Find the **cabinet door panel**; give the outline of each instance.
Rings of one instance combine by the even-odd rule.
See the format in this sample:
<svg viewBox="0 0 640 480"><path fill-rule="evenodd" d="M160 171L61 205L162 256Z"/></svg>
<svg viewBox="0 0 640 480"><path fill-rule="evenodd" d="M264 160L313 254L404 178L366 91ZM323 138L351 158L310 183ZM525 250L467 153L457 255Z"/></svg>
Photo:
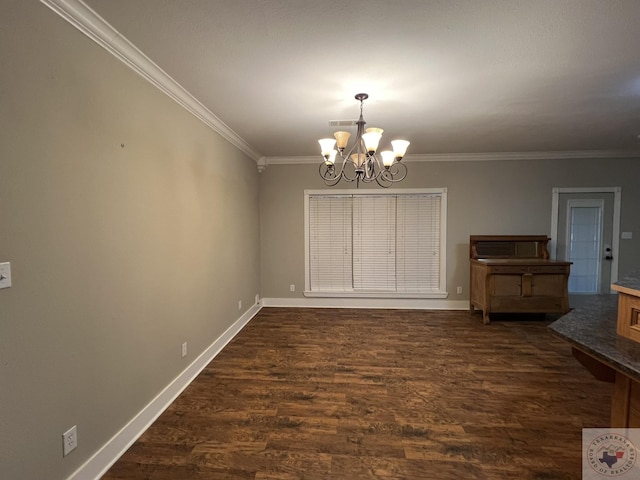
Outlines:
<svg viewBox="0 0 640 480"><path fill-rule="evenodd" d="M505 275L500 274L492 276L492 290L491 294L497 296L520 296L521 292L521 275Z"/></svg>
<svg viewBox="0 0 640 480"><path fill-rule="evenodd" d="M532 294L535 296L553 296L560 297L563 295L564 291L565 276L558 274L542 274L533 276L532 287Z"/></svg>

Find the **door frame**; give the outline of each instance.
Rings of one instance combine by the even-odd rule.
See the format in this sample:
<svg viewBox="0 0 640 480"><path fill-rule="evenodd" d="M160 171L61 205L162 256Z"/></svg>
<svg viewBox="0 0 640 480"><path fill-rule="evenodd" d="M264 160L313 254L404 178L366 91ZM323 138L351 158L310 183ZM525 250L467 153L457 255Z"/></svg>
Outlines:
<svg viewBox="0 0 640 480"><path fill-rule="evenodd" d="M560 194L583 193L583 194L596 193L614 193L612 236L612 253L613 257L611 265L611 283L615 283L618 279L618 265L620 234L621 187L553 187L552 192L551 233L551 239L549 243L549 254L552 259L556 259L557 255L557 239L559 216L559 200Z"/></svg>

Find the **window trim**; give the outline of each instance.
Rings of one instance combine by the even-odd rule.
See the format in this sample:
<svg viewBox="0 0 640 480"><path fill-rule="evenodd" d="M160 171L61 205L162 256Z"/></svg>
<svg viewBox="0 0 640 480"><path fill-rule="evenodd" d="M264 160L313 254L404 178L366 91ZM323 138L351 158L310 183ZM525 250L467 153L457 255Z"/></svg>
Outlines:
<svg viewBox="0 0 640 480"><path fill-rule="evenodd" d="M305 286L304 297L351 298L406 298L437 299L448 298L448 293L446 289L446 264L447 204L447 188L398 189L381 191L368 189L320 190L304 190L304 238L305 258L304 262L305 272ZM406 195L419 195L422 194L439 194L441 198L440 223L440 268L439 291L424 293L400 292L361 291L353 292L325 292L311 291L310 266L310 260L309 197L315 195L337 196Z"/></svg>

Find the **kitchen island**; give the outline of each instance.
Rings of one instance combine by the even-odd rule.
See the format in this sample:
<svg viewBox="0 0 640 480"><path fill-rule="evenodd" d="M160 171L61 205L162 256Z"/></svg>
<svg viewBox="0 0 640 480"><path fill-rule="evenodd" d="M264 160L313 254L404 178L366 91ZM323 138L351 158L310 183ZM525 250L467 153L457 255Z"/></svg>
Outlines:
<svg viewBox="0 0 640 480"><path fill-rule="evenodd" d="M597 295L582 307L573 310L548 326L553 333L571 344L573 356L598 379L615 383L612 399L611 412L611 428L640 428L640 343L617 333L618 317L618 295ZM626 277L612 286L614 290L624 291L628 294L636 292L640 298L640 273Z"/></svg>

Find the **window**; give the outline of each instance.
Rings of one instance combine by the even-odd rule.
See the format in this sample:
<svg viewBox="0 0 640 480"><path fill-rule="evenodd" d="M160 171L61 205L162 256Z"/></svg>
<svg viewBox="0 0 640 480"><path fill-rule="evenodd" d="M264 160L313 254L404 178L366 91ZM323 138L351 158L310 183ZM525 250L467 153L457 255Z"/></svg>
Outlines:
<svg viewBox="0 0 640 480"><path fill-rule="evenodd" d="M305 191L305 239L306 275L305 296L336 296L430 298L445 298L445 275L446 189L423 189L373 193L349 190L337 194L325 191Z"/></svg>

